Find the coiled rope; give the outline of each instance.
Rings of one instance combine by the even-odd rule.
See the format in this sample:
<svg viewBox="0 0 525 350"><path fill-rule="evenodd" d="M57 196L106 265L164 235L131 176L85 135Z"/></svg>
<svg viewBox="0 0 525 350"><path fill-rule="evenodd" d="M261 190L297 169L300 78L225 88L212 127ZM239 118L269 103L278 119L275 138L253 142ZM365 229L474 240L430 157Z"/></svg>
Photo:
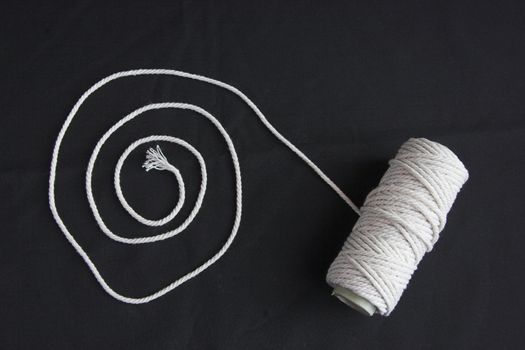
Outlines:
<svg viewBox="0 0 525 350"><path fill-rule="evenodd" d="M140 145L151 142L171 142L186 148L195 156L200 166L202 181L195 205L186 219L176 229L153 236L128 238L113 232L107 227L98 210L92 190L92 173L100 150L114 132L131 120L150 110L165 109L186 109L204 117L214 125L224 139L231 156L235 177L236 205L234 222L230 235L218 252L201 265L154 293L140 298L127 297L113 290L105 280L87 253L75 239L60 216L55 201L55 184L59 155L63 139L78 110L89 96L111 81L128 76L161 75L180 77L199 81L226 89L241 98L253 111L268 130L300 158L348 204L360 217L338 256L329 268L326 281L336 290L341 289L339 297L369 314L376 312L382 315L388 315L392 312L424 254L433 248L445 224L447 215L459 191L468 178L468 172L456 155L445 146L423 138L413 138L403 144L377 188L369 194L361 210L305 155L273 127L254 103L240 91L231 85L206 77L174 70L156 69L142 69L116 73L101 80L85 92L75 104L59 132L53 152L49 183L49 203L53 216L67 239L85 262L103 289L114 298L123 302L134 304L146 303L162 296L205 270L223 256L234 240L240 224L242 211L242 184L239 160L231 138L218 120L206 110L192 104L171 102L149 104L137 109L114 124L99 140L90 158L86 175L86 188L89 205L100 228L110 239L127 244L141 244L159 241L175 236L188 227L199 211L206 191L207 179L206 165L202 156L196 149L184 140L167 135L154 135L142 138L132 143L123 153L117 163L114 176L114 183L117 196L124 209L136 220L147 226L161 226L172 220L183 206L185 199L185 185L179 170L168 161L159 146L148 149L143 167L147 170L170 171L176 178L179 189L179 199L173 210L164 218L156 220L144 218L132 208L126 200L120 184L120 174L124 163L130 153Z"/></svg>
<svg viewBox="0 0 525 350"><path fill-rule="evenodd" d="M110 239L127 244L141 244L159 241L172 237L183 231L193 220L200 208L205 193L207 176L205 164L199 152L184 140L165 135L154 135L134 141L124 152L117 163L114 179L117 196L126 211L134 218L145 225L154 226L161 226L173 219L183 204L185 197L184 183L179 171L169 163L160 148L149 148L144 166L147 171L153 169L172 172L177 179L180 193L178 203L169 215L159 220L146 219L137 213L127 202L120 186L120 172L126 158L136 147L147 142L160 141L172 142L187 148L199 161L202 179L200 190L195 205L187 219L178 227L168 232L153 236L133 238L127 238L112 232L105 224L98 210L92 191L92 174L97 157L102 147L115 131L131 120L150 110L171 108L191 110L206 118L214 125L225 140L232 159L235 174L236 204L234 223L229 237L219 251L203 264L150 295L138 298L125 296L112 289L103 277L90 257L74 237L62 219L56 206L55 195L56 172L63 139L79 109L89 96L110 82L124 77L154 75L173 76L195 80L223 88L235 94L249 106L267 129L300 158L335 192L359 215L359 208L303 153L274 128L255 104L242 92L229 84L203 76L174 70L162 69L140 69L115 73L97 82L82 95L73 107L66 119L58 135L53 151L49 182L49 203L53 216L64 235L84 261L102 287L109 295L122 302L134 304L147 303L160 297L201 273L223 256L235 238L240 224L242 211L242 187L240 165L234 146L228 134L219 121L207 111L195 105L184 103L163 103L149 104L138 109L121 119L108 130L98 142L91 156L86 175L86 188L89 204L100 228Z"/></svg>

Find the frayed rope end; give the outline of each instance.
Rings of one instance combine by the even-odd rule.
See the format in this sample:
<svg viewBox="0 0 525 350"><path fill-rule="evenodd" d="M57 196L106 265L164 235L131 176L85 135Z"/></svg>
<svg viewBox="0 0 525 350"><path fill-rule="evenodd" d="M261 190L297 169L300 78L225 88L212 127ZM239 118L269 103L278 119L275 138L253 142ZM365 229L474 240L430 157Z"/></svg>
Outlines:
<svg viewBox="0 0 525 350"><path fill-rule="evenodd" d="M163 153L159 145L157 145L156 148L149 148L146 153L146 160L141 167L145 168L145 171L149 171L153 169L158 170L167 170L173 167L168 161L166 157Z"/></svg>

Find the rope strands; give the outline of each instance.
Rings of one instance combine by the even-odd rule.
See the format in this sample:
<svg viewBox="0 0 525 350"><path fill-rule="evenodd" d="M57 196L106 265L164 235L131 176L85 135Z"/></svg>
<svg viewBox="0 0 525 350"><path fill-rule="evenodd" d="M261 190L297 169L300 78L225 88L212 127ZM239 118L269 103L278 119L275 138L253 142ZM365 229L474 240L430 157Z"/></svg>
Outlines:
<svg viewBox="0 0 525 350"><path fill-rule="evenodd" d="M144 165L146 171L153 169L170 171L176 176L179 186L180 194L178 204L167 217L159 220L149 220L138 214L126 201L120 185L120 171L128 155L137 147L145 142L164 141L178 144L188 149L198 160L200 164L202 178L200 191L195 205L187 219L177 228L168 232L154 236L131 238L127 238L114 233L107 227L98 210L92 190L92 174L97 157L102 147L115 131L131 120L150 110L171 108L191 110L206 118L215 126L226 142L235 172L236 204L234 223L228 238L220 250L201 265L150 295L136 298L124 296L110 287L89 255L77 241L60 215L56 204L55 191L58 162L63 140L80 107L92 94L107 84L118 79L135 76L169 76L189 79L198 81L222 88L233 93L249 106L266 128L281 142L299 157L351 207L358 214L358 207L303 153L274 128L255 104L239 90L229 84L203 76L169 69L139 69L115 73L97 82L80 97L68 115L57 137L52 156L49 183L49 205L54 218L64 235L84 261L98 282L107 293L119 301L134 304L147 303L162 296L201 273L222 257L229 248L236 236L240 225L242 210L242 187L240 165L233 143L228 134L219 121L207 111L195 105L173 102L149 104L137 109L117 122L103 135L96 145L89 162L86 177L86 188L88 200L95 218L101 230L111 239L126 244L142 244L160 241L174 236L186 229L197 214L201 206L206 188L207 177L205 164L199 152L183 140L164 135L154 135L135 141L124 151L117 164L114 179L116 193L124 209L134 218L145 225L160 226L170 221L178 212L184 201L184 183L178 170L167 161L160 148L148 150L147 159Z"/></svg>

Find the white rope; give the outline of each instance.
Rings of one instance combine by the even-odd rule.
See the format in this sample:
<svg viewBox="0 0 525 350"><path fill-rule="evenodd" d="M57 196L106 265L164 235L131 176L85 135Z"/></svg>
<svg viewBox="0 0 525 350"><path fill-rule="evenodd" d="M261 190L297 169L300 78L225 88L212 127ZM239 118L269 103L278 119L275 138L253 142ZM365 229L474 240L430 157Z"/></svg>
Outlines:
<svg viewBox="0 0 525 350"><path fill-rule="evenodd" d="M327 276L327 282L332 286L347 289L370 302L383 315L388 315L392 312L424 254L433 248L446 221L446 217L459 191L468 178L468 171L453 152L441 144L420 138L412 138L402 145L395 158L390 161L390 166L377 187L367 197L361 209L361 215L339 254L330 267Z"/></svg>
<svg viewBox="0 0 525 350"><path fill-rule="evenodd" d="M154 170L164 170L173 173L176 178L179 190L179 199L175 207L169 215L161 219L155 220L146 219L136 212L126 200L121 188L120 179L121 170L124 162L132 151L137 147L145 143L155 141L163 141L172 142L181 145L190 151L196 157L199 162L201 171L201 177L205 177L206 171L204 160L199 152L186 142L180 139L168 136L152 136L137 140L128 147L119 159L115 169L114 180L114 184L117 196L122 206L131 216L144 225L153 226L161 226L172 220L178 213L184 204L185 198L185 187L184 182L179 170L175 166L171 165L162 152L161 148L157 145L156 149L151 148L147 151L146 160L142 167L147 171ZM201 181L201 191L203 195L206 187L206 178ZM201 198L200 194L197 198Z"/></svg>
<svg viewBox="0 0 525 350"><path fill-rule="evenodd" d="M103 145L112 134L127 122L149 110L173 108L191 110L206 118L214 125L225 140L232 159L235 174L236 204L234 223L229 237L219 251L203 264L152 294L138 298L125 296L112 289L102 276L90 257L73 236L59 214L55 199L55 188L57 167L63 139L78 110L90 95L113 80L131 76L157 75L174 76L196 80L226 89L241 98L254 112L269 131L308 165L324 181L359 215L359 209L311 160L274 128L259 109L249 98L236 88L220 81L202 76L174 70L160 69L141 69L115 73L99 81L86 91L75 104L66 119L58 135L53 151L49 182L49 203L53 216L64 235L85 262L103 289L114 298L123 302L134 304L146 303L162 296L205 270L219 259L228 249L236 236L240 223L242 211L242 187L239 161L233 144L228 134L216 118L200 107L184 103L160 103L147 105L136 110L120 120L105 133L96 145L89 162L86 177L87 197L95 218L102 231L113 240L129 244L140 244L164 240L180 233L188 226L197 214L201 206L206 188L207 175L204 160L198 151L185 141L174 137L163 135L155 135L137 140L126 149L120 158L115 169L114 182L118 199L129 214L141 223L151 226L161 226L173 219L183 205L185 198L185 186L179 171L170 164L159 148L148 150L144 166L147 171L152 169L169 171L175 175L179 186L179 199L175 207L169 215L159 220L146 219L136 212L127 202L120 186L120 173L125 160L132 151L141 144L154 141L175 143L188 149L199 161L202 179L201 186L195 205L187 219L178 227L168 232L153 236L129 238L113 233L105 224L98 210L92 191L92 174L97 157Z"/></svg>

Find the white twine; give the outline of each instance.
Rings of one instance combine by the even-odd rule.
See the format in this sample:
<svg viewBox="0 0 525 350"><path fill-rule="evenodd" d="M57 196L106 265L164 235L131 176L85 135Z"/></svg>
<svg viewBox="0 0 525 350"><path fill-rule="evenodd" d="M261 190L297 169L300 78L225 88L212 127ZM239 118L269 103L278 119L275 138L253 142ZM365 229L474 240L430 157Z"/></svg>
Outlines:
<svg viewBox="0 0 525 350"><path fill-rule="evenodd" d="M388 315L392 312L424 254L433 248L446 221L446 217L459 191L468 178L468 171L454 153L443 145L421 138L412 138L402 145L395 158L390 161L390 166L377 187L370 193L361 209L361 215L339 254L328 271L327 282L334 287L338 286L350 290L373 304L381 315Z"/></svg>
<svg viewBox="0 0 525 350"><path fill-rule="evenodd" d="M135 211L126 200L120 184L120 174L124 163L131 152L141 145L150 142L168 142L177 144L189 150L198 160L201 171L201 185L196 202L187 219L175 229L158 235L129 238L112 232L106 225L97 207L92 190L92 175L98 154L106 141L124 124L150 110L163 109L183 109L192 111L204 117L214 125L224 139L231 156L235 177L235 216L231 233L219 251L201 265L155 292L143 297L128 297L117 292L109 286L90 257L73 236L59 214L55 199L55 189L57 166L63 139L78 110L90 95L113 80L129 76L160 75L180 77L199 81L223 88L235 94L249 106L267 129L300 158L350 206L360 217L338 256L329 269L327 283L349 289L375 306L380 314L387 315L393 310L423 255L432 249L445 223L447 214L459 190L468 177L468 172L458 158L447 147L425 139L411 139L402 146L376 189L369 194L361 210L303 153L275 129L252 101L235 87L211 78L179 71L162 69L142 69L115 73L101 80L85 92L72 108L58 135L53 152L49 183L49 203L53 216L64 235L84 261L104 290L115 299L126 303L137 304L146 303L160 297L204 271L224 255L234 240L240 225L242 210L242 185L239 161L231 138L218 120L206 110L192 104L171 102L149 104L134 111L117 122L99 139L90 159L86 175L86 188L89 204L100 228L110 239L127 244L141 244L159 241L175 236L188 227L199 211L206 191L207 175L204 159L196 149L184 140L166 135L152 135L135 141L126 149L118 160L114 175L114 183L117 196L124 209L136 220L147 226L161 226L172 220L183 206L185 199L185 185L179 170L168 161L159 146L148 149L143 167L147 170L170 171L176 178L179 188L179 199L173 210L165 217L157 220L147 219Z"/></svg>
<svg viewBox="0 0 525 350"><path fill-rule="evenodd" d="M84 261L102 287L109 295L122 302L134 304L146 303L160 297L201 273L221 258L228 249L236 236L240 224L242 209L242 187L240 165L234 146L228 134L219 121L207 111L197 106L185 103L176 103L172 102L151 104L141 107L123 118L111 127L102 137L97 144L90 159L86 176L86 186L88 201L100 229L110 238L116 241L128 244L140 244L160 241L174 236L183 231L192 221L200 209L206 189L207 174L205 164L199 152L184 140L165 135L154 135L137 140L126 149L118 161L115 171L114 180L117 196L124 209L134 218L145 225L154 226L161 226L173 219L183 205L185 198L185 187L180 173L166 158L159 147L149 149L144 167L147 171L152 169L168 171L174 174L177 179L180 194L178 202L170 214L164 218L157 220L146 219L136 212L127 202L120 186L120 173L124 162L130 153L141 144L154 141L175 143L188 149L199 161L202 180L197 200L188 218L178 227L168 232L153 236L129 238L113 233L105 224L98 210L92 190L92 174L97 157L102 147L115 131L134 118L149 110L173 108L191 110L206 118L214 125L225 140L232 159L235 174L236 204L234 223L229 237L217 253L201 265L152 294L138 298L125 296L112 289L103 277L90 257L74 237L62 219L56 206L55 195L56 172L63 139L78 110L88 97L103 86L116 79L132 76L160 75L181 77L199 81L223 88L235 94L249 106L268 130L300 158L348 204L359 215L359 209L312 161L273 127L254 103L240 91L231 85L206 77L175 70L159 69L140 69L115 73L101 80L85 92L76 103L67 117L58 135L53 151L49 182L49 203L53 216L64 235Z"/></svg>

